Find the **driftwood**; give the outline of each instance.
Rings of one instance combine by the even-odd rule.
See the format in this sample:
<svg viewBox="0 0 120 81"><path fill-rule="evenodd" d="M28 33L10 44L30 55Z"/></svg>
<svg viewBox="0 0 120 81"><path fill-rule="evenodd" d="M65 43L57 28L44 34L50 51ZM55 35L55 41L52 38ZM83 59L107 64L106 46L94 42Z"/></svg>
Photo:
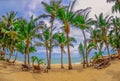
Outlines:
<svg viewBox="0 0 120 81"><path fill-rule="evenodd" d="M22 64L22 69L21 67L22 71L28 71L32 68L28 65Z"/></svg>
<svg viewBox="0 0 120 81"><path fill-rule="evenodd" d="M101 60L97 60L94 65L94 68L99 69L105 68L106 67L110 65L110 63L108 59L99 59Z"/></svg>
<svg viewBox="0 0 120 81"><path fill-rule="evenodd" d="M33 65L33 72L40 72L41 74L41 69L39 65Z"/></svg>

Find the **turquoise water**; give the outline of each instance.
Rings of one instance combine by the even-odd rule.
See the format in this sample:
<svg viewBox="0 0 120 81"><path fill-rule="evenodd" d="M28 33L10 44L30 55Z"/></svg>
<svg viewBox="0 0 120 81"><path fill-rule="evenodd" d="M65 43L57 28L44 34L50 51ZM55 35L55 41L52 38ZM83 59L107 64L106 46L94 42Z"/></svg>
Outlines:
<svg viewBox="0 0 120 81"><path fill-rule="evenodd" d="M82 59L82 56L79 54L75 54L71 53L71 59L72 63L80 63ZM53 52L52 57L51 63L54 64L60 64L60 59L61 55L59 54L54 54ZM30 54L30 57L35 56L36 56L41 59L45 59L44 62L46 62L46 54L44 53L33 53L35 54ZM24 59L24 55L19 53L18 54L18 58L17 59L18 61L22 61L23 63ZM65 65L66 64L68 63L68 58L67 54L64 54L63 58L64 56L63 60ZM93 51L89 54L89 58L91 58L94 54L95 51ZM105 52L102 54L107 55L107 51L103 51ZM12 59L16 58L14 56L13 55ZM112 52L111 51L111 53L112 53Z"/></svg>
<svg viewBox="0 0 120 81"><path fill-rule="evenodd" d="M61 61L60 60L61 55L59 54L52 54L52 58L51 63L54 64L60 64ZM81 58L79 54L71 54L71 57L72 63L80 63L80 59L81 61L80 57ZM36 56L41 59L44 59L44 62L46 62L46 54L30 54L30 57L35 56ZM22 61L23 63L24 59L24 55L19 53L18 56L17 60L20 61ZM67 54L64 54L63 57L64 64L67 64L68 63L68 59L66 58L68 58ZM16 58L14 57L13 55L12 59Z"/></svg>

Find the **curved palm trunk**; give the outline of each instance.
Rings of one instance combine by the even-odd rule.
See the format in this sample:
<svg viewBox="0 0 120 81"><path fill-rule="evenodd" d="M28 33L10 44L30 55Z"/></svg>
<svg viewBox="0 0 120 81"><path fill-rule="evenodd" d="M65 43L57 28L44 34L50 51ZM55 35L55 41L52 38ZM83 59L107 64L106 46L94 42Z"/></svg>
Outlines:
<svg viewBox="0 0 120 81"><path fill-rule="evenodd" d="M88 59L87 48L86 49L87 45L86 38L84 30L82 30L83 36L84 36L85 46L85 53L86 57L85 55L86 61L87 68L89 66L88 63Z"/></svg>
<svg viewBox="0 0 120 81"><path fill-rule="evenodd" d="M64 68L63 63L63 47L61 45L61 68Z"/></svg>
<svg viewBox="0 0 120 81"><path fill-rule="evenodd" d="M4 57L3 57L5 60L6 54L5 46L3 46Z"/></svg>
<svg viewBox="0 0 120 81"><path fill-rule="evenodd" d="M48 66L49 59L48 56L48 48L46 46L46 51L47 63L47 68Z"/></svg>
<svg viewBox="0 0 120 81"><path fill-rule="evenodd" d="M48 65L48 69L51 69L51 60L52 48L52 37L53 25L55 17L55 15L53 14L51 14L51 18L50 23L51 21L50 33L50 45L49 58Z"/></svg>
<svg viewBox="0 0 120 81"><path fill-rule="evenodd" d="M104 37L104 42L106 46L108 53L108 57L110 61L111 59L110 52L108 46L108 42L106 34L107 34L105 27L102 27L102 29Z"/></svg>
<svg viewBox="0 0 120 81"><path fill-rule="evenodd" d="M105 43L108 53L108 57L110 61L111 59L110 52L108 47L108 43L106 41Z"/></svg>
<svg viewBox="0 0 120 81"><path fill-rule="evenodd" d="M67 44L68 56L68 69L72 69L71 60L70 50L69 39L69 34L67 33L66 32Z"/></svg>
<svg viewBox="0 0 120 81"><path fill-rule="evenodd" d="M69 22L65 21L64 20L65 29L64 30L66 34L67 45L68 57L68 68L69 70L72 69L71 59L70 50L69 37L70 27Z"/></svg>
<svg viewBox="0 0 120 81"><path fill-rule="evenodd" d="M117 49L118 55L119 60L120 58L120 48Z"/></svg>
<svg viewBox="0 0 120 81"><path fill-rule="evenodd" d="M85 68L85 58L83 61L83 68Z"/></svg>
<svg viewBox="0 0 120 81"><path fill-rule="evenodd" d="M97 47L97 48L99 51L100 53L101 51L101 50L99 46L98 47L98 42L96 38L95 37L96 42L95 43ZM105 58L103 56L102 54L102 58Z"/></svg>
<svg viewBox="0 0 120 81"><path fill-rule="evenodd" d="M11 52L8 60L8 62L9 62L12 56Z"/></svg>
<svg viewBox="0 0 120 81"><path fill-rule="evenodd" d="M94 42L96 45L98 50L100 51L100 49L98 45L98 41L96 37L94 38Z"/></svg>
<svg viewBox="0 0 120 81"><path fill-rule="evenodd" d="M26 57L27 57L25 52L24 57L24 63L26 66Z"/></svg>
<svg viewBox="0 0 120 81"><path fill-rule="evenodd" d="M28 65L30 65L30 56L28 52Z"/></svg>
<svg viewBox="0 0 120 81"><path fill-rule="evenodd" d="M30 65L30 59L29 50L30 40L28 38L26 41L26 52L28 59L28 65Z"/></svg>
<svg viewBox="0 0 120 81"><path fill-rule="evenodd" d="M29 45L27 51L28 61L28 65L30 65L30 60L29 49Z"/></svg>
<svg viewBox="0 0 120 81"><path fill-rule="evenodd" d="M10 55L8 61L10 61L11 57L12 57L14 48L12 44L12 43L11 41L10 48Z"/></svg>
<svg viewBox="0 0 120 81"><path fill-rule="evenodd" d="M3 37L4 41L3 48L4 54L4 58L5 60L6 52L5 46L6 48L5 36L6 36L5 33Z"/></svg>

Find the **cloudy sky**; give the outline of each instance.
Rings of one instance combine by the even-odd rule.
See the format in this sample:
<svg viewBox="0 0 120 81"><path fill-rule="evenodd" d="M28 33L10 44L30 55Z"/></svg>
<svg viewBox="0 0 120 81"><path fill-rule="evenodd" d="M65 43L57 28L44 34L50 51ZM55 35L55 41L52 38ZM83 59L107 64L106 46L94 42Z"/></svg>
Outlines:
<svg viewBox="0 0 120 81"><path fill-rule="evenodd" d="M4 15L7 12L14 11L18 12L17 13L18 18L20 16L27 18L28 20L30 16L33 15L35 16L33 17L36 17L45 12L43 6L41 5L41 1L44 1L49 3L50 0L0 0L0 16ZM83 9L87 7L92 7L90 15L90 17L94 18L95 13L96 14L101 14L99 13L104 12L105 15L114 15L111 12L111 6L114 4L110 4L106 3L106 0L77 0L74 7L74 11L76 11L78 9ZM81 41L83 41L83 37L81 31L77 29L71 28L71 36L73 36L77 39L78 43L76 44L74 48L71 48L72 52L77 53L76 51L79 43ZM63 0L62 3L65 4L69 4L67 3L73 0L71 0ZM59 26L57 25L60 25L58 20L57 22L56 20L55 25Z"/></svg>

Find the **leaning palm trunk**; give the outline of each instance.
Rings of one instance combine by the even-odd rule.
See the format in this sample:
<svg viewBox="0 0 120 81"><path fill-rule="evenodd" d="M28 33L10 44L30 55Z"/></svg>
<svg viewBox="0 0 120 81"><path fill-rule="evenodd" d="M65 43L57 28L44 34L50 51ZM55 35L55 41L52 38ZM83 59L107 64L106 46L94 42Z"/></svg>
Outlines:
<svg viewBox="0 0 120 81"><path fill-rule="evenodd" d="M120 58L120 48L117 49L118 55L119 60Z"/></svg>
<svg viewBox="0 0 120 81"><path fill-rule="evenodd" d="M6 51L4 45L3 47L4 57L3 56L4 60L6 56Z"/></svg>
<svg viewBox="0 0 120 81"><path fill-rule="evenodd" d="M30 56L28 52L28 65L30 65Z"/></svg>
<svg viewBox="0 0 120 81"><path fill-rule="evenodd" d="M12 57L14 48L12 44L12 43L11 41L10 48L10 55L8 61L10 61L11 57Z"/></svg>
<svg viewBox="0 0 120 81"><path fill-rule="evenodd" d="M71 60L70 50L69 39L68 41L69 37L68 32L66 35L67 40L67 44L68 56L68 66L69 64L68 69L72 69Z"/></svg>
<svg viewBox="0 0 120 81"><path fill-rule="evenodd" d="M8 60L8 62L9 62L12 56L11 52Z"/></svg>
<svg viewBox="0 0 120 81"><path fill-rule="evenodd" d="M83 36L84 36L85 46L85 52L86 64L87 68L89 66L88 63L88 59L87 48L86 49L87 45L86 38L84 30L82 30Z"/></svg>
<svg viewBox="0 0 120 81"><path fill-rule="evenodd" d="M47 63L47 67L48 65L49 60L48 55L48 47L46 47L46 53Z"/></svg>
<svg viewBox="0 0 120 81"><path fill-rule="evenodd" d="M106 41L105 43L108 53L108 57L110 61L111 59L110 52L108 47L108 43Z"/></svg>
<svg viewBox="0 0 120 81"><path fill-rule="evenodd" d="M61 68L64 68L63 63L63 47L61 45Z"/></svg>
<svg viewBox="0 0 120 81"><path fill-rule="evenodd" d="M28 57L28 65L30 65L30 61L29 48L30 42L29 37L26 41L26 53Z"/></svg>
<svg viewBox="0 0 120 81"><path fill-rule="evenodd" d="M24 55L24 63L26 66L26 52Z"/></svg>
<svg viewBox="0 0 120 81"><path fill-rule="evenodd" d="M55 15L53 13L51 16L51 21L50 19L51 24L50 31L50 47L49 56L48 67L46 68L51 69L51 60L52 48L52 37L53 25L55 17Z"/></svg>
<svg viewBox="0 0 120 81"><path fill-rule="evenodd" d="M96 38L94 40L95 45L96 43L97 48L99 51L100 53L101 51L101 50L99 46L98 47L98 42ZM102 56L101 54L102 58L104 58L103 55Z"/></svg>
<svg viewBox="0 0 120 81"><path fill-rule="evenodd" d="M67 44L68 57L68 69L72 69L71 59L70 50L69 37L70 27L68 26L70 26L68 22L64 22L65 26L65 30L64 30L66 34Z"/></svg>
<svg viewBox="0 0 120 81"><path fill-rule="evenodd" d="M83 68L85 68L85 58L83 61Z"/></svg>
<svg viewBox="0 0 120 81"><path fill-rule="evenodd" d="M30 60L29 49L29 45L27 50L28 60L28 65L30 65Z"/></svg>

